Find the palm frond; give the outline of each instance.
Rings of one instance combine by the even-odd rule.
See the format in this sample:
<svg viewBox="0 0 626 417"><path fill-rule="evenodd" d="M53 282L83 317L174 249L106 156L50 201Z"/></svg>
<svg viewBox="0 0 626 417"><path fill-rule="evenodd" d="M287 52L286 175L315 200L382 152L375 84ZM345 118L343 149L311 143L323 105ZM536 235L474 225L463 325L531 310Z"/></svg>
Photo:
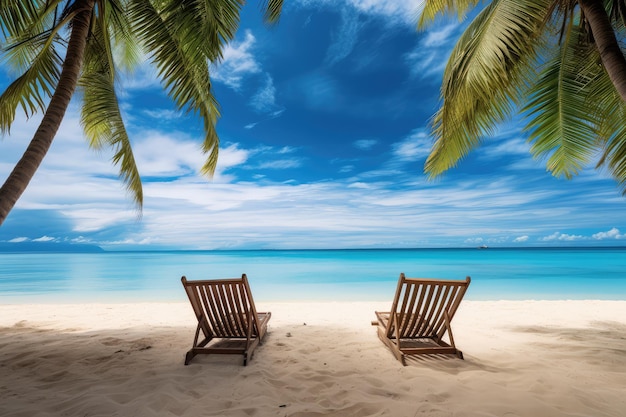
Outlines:
<svg viewBox="0 0 626 417"><path fill-rule="evenodd" d="M121 114L117 97L115 91L113 69L109 64L111 61L105 57L110 49L105 46L110 40L105 36L109 32L102 29L98 21L94 27L89 41L85 51L83 71L79 83L82 94L83 102L81 110L81 124L92 148L99 149L107 147L114 150L113 163L119 167L120 177L133 197L140 209L144 201L141 180L135 161L130 141Z"/></svg>
<svg viewBox="0 0 626 417"><path fill-rule="evenodd" d="M135 35L131 30L132 26L126 8L126 3L119 0L108 0L105 12L102 16L101 21L102 26L106 25L109 33L112 47L112 55L115 59L114 61L120 69L131 70L142 62L142 56L139 42Z"/></svg>
<svg viewBox="0 0 626 417"><path fill-rule="evenodd" d="M274 24L278 23L282 10L283 4L283 0L262 0L261 6L264 11L264 21L270 24Z"/></svg>
<svg viewBox="0 0 626 417"><path fill-rule="evenodd" d="M81 124L92 148L99 149L107 147L114 150L112 161L119 169L119 174L137 205L141 208L143 201L143 195L141 179L134 157L131 145L119 108L113 85L110 81L111 75L104 73L87 73L81 79L80 86L83 91L83 105L81 111Z"/></svg>
<svg viewBox="0 0 626 417"><path fill-rule="evenodd" d="M475 18L463 34L452 52L445 70L441 93L443 102L432 123L435 142L424 169L432 178L452 167L471 150L478 145L485 135L489 135L497 124L507 118L521 99L521 93L534 73L530 64L536 60L536 51L545 17L548 0L532 0L521 2L514 0L494 0Z"/></svg>
<svg viewBox="0 0 626 417"><path fill-rule="evenodd" d="M21 105L28 118L38 111L45 109L46 101L53 93L59 79L62 60L53 45L48 43L43 39L45 45L32 55L32 51L37 50L39 45L23 44L24 49L28 48L31 57L31 66L20 76L9 85L0 97L0 131L8 132L13 121L17 107Z"/></svg>
<svg viewBox="0 0 626 417"><path fill-rule="evenodd" d="M0 0L0 29L4 37L8 39L17 37L32 26L33 22L37 21L39 15L39 11L45 7L46 0Z"/></svg>
<svg viewBox="0 0 626 417"><path fill-rule="evenodd" d="M202 51L211 61L215 62L221 59L224 46L234 38L239 24L239 16L241 7L245 4L245 0L166 0L158 11L170 33L186 49L193 51Z"/></svg>
<svg viewBox="0 0 626 417"><path fill-rule="evenodd" d="M622 194L626 196L626 122L626 105L617 92L614 85L609 78L601 64L594 48L596 56L592 59L587 60L587 65L582 69L590 74L591 80L589 87L588 111L600 115L601 119L598 131L598 146L603 152L595 168L606 168L622 189Z"/></svg>
<svg viewBox="0 0 626 417"><path fill-rule="evenodd" d="M533 142L530 152L537 158L547 159L547 167L554 175L569 178L578 173L591 159L598 148L596 130L600 123L598 113L590 110L588 95L589 80L581 70L589 61L597 61L597 53L592 49L587 47L579 27L572 22L566 32L563 42L559 45L550 44L548 50L553 51L552 56L546 63L538 81L529 91L529 102L524 110L529 120L526 128L530 133L529 141Z"/></svg>
<svg viewBox="0 0 626 417"><path fill-rule="evenodd" d="M451 15L456 12L457 17L460 21L465 17L468 11L476 6L481 0L425 0L423 9L418 20L418 29L422 30L429 24L433 22L438 16Z"/></svg>
<svg viewBox="0 0 626 417"><path fill-rule="evenodd" d="M215 124L219 115L218 104L212 94L208 68L206 49L195 49L180 41L181 37L186 39L187 32L194 28L173 28L172 20L181 23L181 19L168 20L167 15L163 15L153 7L150 1L144 0L132 0L130 5L131 17L136 32L144 43L147 50L151 51L153 60L156 64L159 75L169 96L173 99L179 108L188 111L197 112L203 119L205 135L202 147L204 152L209 154L206 162L202 168L202 172L208 175L212 175L217 163L219 139L215 130ZM199 32L203 32L203 28L196 28Z"/></svg>

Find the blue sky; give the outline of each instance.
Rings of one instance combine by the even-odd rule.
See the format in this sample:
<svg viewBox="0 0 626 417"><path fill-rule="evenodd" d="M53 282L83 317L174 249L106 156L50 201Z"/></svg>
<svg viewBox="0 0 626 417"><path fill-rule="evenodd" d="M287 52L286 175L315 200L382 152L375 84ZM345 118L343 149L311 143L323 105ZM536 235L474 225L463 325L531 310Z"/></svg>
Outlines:
<svg viewBox="0 0 626 417"><path fill-rule="evenodd" d="M571 181L551 177L542 161L533 160L519 119L505 124L456 167L432 182L422 172L431 144L427 123L437 109L442 71L450 50L463 27L454 20L441 21L422 34L415 29L419 1L327 0L287 1L280 23L271 29L263 25L257 1L245 6L237 38L225 51L223 63L211 69L215 95L221 105L222 116L218 124L221 146L217 173L211 181L198 174L204 160L199 148L203 137L199 119L177 111L162 91L149 65L142 66L131 76L120 79L120 99L144 185L144 207L141 219L119 180L109 153L90 150L81 133L76 102L72 105L46 159L20 201L0 229L0 242L40 241L95 244L109 250L136 249L229 249L356 248L517 246L605 246L626 244L625 200L615 182L592 165ZM3 182L34 133L39 119L18 117L9 135L0 142L0 177ZM0 75L0 84L4 89L8 79L4 69Z"/></svg>

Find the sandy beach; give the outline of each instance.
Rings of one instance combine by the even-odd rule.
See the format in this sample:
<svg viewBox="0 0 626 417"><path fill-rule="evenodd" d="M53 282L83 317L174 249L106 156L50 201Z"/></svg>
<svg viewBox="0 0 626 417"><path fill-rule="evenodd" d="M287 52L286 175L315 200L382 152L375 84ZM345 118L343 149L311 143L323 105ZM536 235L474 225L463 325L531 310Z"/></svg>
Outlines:
<svg viewBox="0 0 626 417"><path fill-rule="evenodd" d="M189 303L1 305L0 317L0 416L345 416L623 416L626 405L626 301L464 301L453 322L456 344L464 353L465 361L452 356L425 356L410 360L404 368L378 339L370 323L376 310L388 310L390 302L257 303L258 311L272 311L268 337L245 368L239 356L198 355L189 366L183 366L184 354L190 348L196 324Z"/></svg>

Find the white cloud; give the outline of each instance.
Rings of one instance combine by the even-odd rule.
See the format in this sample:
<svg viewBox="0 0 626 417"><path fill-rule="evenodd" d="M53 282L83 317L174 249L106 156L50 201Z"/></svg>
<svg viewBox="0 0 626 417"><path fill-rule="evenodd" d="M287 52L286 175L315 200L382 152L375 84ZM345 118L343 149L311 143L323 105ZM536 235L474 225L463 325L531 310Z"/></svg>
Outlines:
<svg viewBox="0 0 626 417"><path fill-rule="evenodd" d="M250 155L250 151L243 149L239 148L237 144L231 144L219 150L220 152L216 172L222 172L227 169L240 165L244 164L249 159Z"/></svg>
<svg viewBox="0 0 626 417"><path fill-rule="evenodd" d="M431 146L430 139L427 134L420 130L415 130L406 138L400 142L393 144L393 152L395 156L404 161L415 161L425 157L430 153Z"/></svg>
<svg viewBox="0 0 626 417"><path fill-rule="evenodd" d="M548 236L543 237L538 240L543 241L573 241L583 239L584 237L580 235L575 235L563 234L559 232L556 232Z"/></svg>
<svg viewBox="0 0 626 417"><path fill-rule="evenodd" d="M14 243L19 243L28 241L30 240L26 237L18 237L11 239L7 242Z"/></svg>
<svg viewBox="0 0 626 417"><path fill-rule="evenodd" d="M175 120L180 118L182 114L180 111L171 110L167 109L143 109L142 113L154 119L160 119Z"/></svg>
<svg viewBox="0 0 626 417"><path fill-rule="evenodd" d="M615 228L612 228L612 229L606 232L600 232L592 235L592 238L597 240L616 239L626 239L626 235L620 233L619 229Z"/></svg>
<svg viewBox="0 0 626 417"><path fill-rule="evenodd" d="M259 163L256 169L288 169L297 168L301 166L302 162L296 159L284 159L282 160L270 161Z"/></svg>
<svg viewBox="0 0 626 417"><path fill-rule="evenodd" d="M133 145L135 158L140 174L145 177L158 176L164 177L171 176L189 175L198 171L202 165L204 161L201 151L201 137L194 141L178 133L179 138L174 135L156 131L148 131L143 134L141 139L136 141Z"/></svg>
<svg viewBox="0 0 626 417"><path fill-rule="evenodd" d="M348 8L343 8L341 12L341 23L337 33L332 35L333 40L327 51L325 61L327 65L331 66L339 62L348 56L352 51L357 41L359 28L358 15Z"/></svg>
<svg viewBox="0 0 626 417"><path fill-rule="evenodd" d="M524 236L520 236L515 238L513 241L513 242L518 243L523 243L528 241L529 240L529 236L525 235Z"/></svg>
<svg viewBox="0 0 626 417"><path fill-rule="evenodd" d="M439 76L444 70L451 52L456 41L456 35L460 26L458 22L440 27L432 27L426 32L421 32L424 34L416 46L412 51L405 54L404 58L406 63L410 68L411 74L415 77L421 79L428 77Z"/></svg>
<svg viewBox="0 0 626 417"><path fill-rule="evenodd" d="M330 6L335 8L344 5L350 6L362 13L367 15L384 17L403 25L415 26L420 11L423 7L423 0L387 0L383 1L377 0L297 0L297 3L310 7Z"/></svg>
<svg viewBox="0 0 626 417"><path fill-rule="evenodd" d="M285 109L282 109L275 111L271 113L270 114L271 117L274 118L278 117L284 113L285 111Z"/></svg>
<svg viewBox="0 0 626 417"><path fill-rule="evenodd" d="M93 200L101 200L100 204L94 202L86 204L76 204L66 207L61 207L58 212L72 221L73 226L72 231L82 233L99 231L110 227L130 224L139 220L138 213L134 210L120 210L120 206L116 204L104 203L101 198Z"/></svg>
<svg viewBox="0 0 626 417"><path fill-rule="evenodd" d="M525 140L515 136L514 138L510 139L491 141L483 146L480 151L482 155L488 158L495 159L500 158L504 155L514 155L525 156L531 159L530 152L530 145Z"/></svg>
<svg viewBox="0 0 626 417"><path fill-rule="evenodd" d="M278 150L278 154L288 154L296 152L297 149L295 147L289 146L284 146Z"/></svg>
<svg viewBox="0 0 626 417"><path fill-rule="evenodd" d="M359 149L364 150L368 150L375 146L378 142L377 140L373 139L362 139L354 142L354 146Z"/></svg>
<svg viewBox="0 0 626 417"><path fill-rule="evenodd" d="M57 240L57 239L53 237L47 236L44 235L44 236L34 239L33 238L33 242L48 242Z"/></svg>
<svg viewBox="0 0 626 417"><path fill-rule="evenodd" d="M236 90L240 88L244 77L249 75L261 72L261 68L251 51L253 49L256 39L250 30L245 30L244 41L238 42L232 42L225 47L223 53L223 58L221 63L211 68L210 72L211 78L214 81L223 83Z"/></svg>
<svg viewBox="0 0 626 417"><path fill-rule="evenodd" d="M424 32L425 34L420 43L421 46L427 48L432 48L444 46L449 46L453 38L458 27L458 24L449 24L439 28L431 30Z"/></svg>
<svg viewBox="0 0 626 417"><path fill-rule="evenodd" d="M260 112L266 112L272 110L276 107L275 98L276 93L276 89L274 86L272 77L268 74L266 74L264 84L251 99L250 104L253 108Z"/></svg>
<svg viewBox="0 0 626 417"><path fill-rule="evenodd" d="M37 209L53 212L71 224L71 233L65 236L56 230L45 235L80 242L115 246L147 244L192 248L257 247L289 248L304 247L362 247L370 245L398 245L398 236L412 236L401 242L403 246L458 245L472 236L482 236L487 243L507 230L509 241L521 242L523 237L547 235L546 230L567 230L574 223L609 231L593 235L600 239L621 236L620 229L602 226L623 223L623 201L615 195L614 184L602 183L591 197L592 209L583 204L591 192L586 184L572 184L569 188L529 187L512 176L484 176L444 178L435 186L418 173L407 172L403 164L427 153L427 136L419 129L394 146L388 162L372 168L370 173L355 172L349 179L305 179L295 171L291 182L274 169L292 169L307 160L300 156L301 147L259 146L247 148L239 143L222 144L216 177L210 182L196 172L205 160L199 149L200 139L175 129L141 132L136 142L136 156L144 175L149 176L144 183L144 209L141 221L117 176L117 170L110 165L110 154L91 152L86 145L77 119L69 112L50 151L39 171L18 203L18 210ZM12 137L3 139L0 155L0 174L7 176L35 128L21 120L13 127ZM565 242L583 237L556 233L543 241ZM240 177L253 175L259 182L242 181ZM241 171L237 169L258 169L263 166L264 172ZM24 231L11 236L31 236ZM39 231L32 236L42 236L47 232Z"/></svg>

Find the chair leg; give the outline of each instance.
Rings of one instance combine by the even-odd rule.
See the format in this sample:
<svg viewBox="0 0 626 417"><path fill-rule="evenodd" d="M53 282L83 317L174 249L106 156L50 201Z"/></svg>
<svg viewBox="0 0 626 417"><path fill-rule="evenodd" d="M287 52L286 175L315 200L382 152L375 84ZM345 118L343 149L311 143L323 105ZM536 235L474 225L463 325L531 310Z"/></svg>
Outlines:
<svg viewBox="0 0 626 417"><path fill-rule="evenodd" d="M191 350L187 352L185 357L185 361L184 365L188 365L195 355L196 354L192 351L194 350Z"/></svg>

